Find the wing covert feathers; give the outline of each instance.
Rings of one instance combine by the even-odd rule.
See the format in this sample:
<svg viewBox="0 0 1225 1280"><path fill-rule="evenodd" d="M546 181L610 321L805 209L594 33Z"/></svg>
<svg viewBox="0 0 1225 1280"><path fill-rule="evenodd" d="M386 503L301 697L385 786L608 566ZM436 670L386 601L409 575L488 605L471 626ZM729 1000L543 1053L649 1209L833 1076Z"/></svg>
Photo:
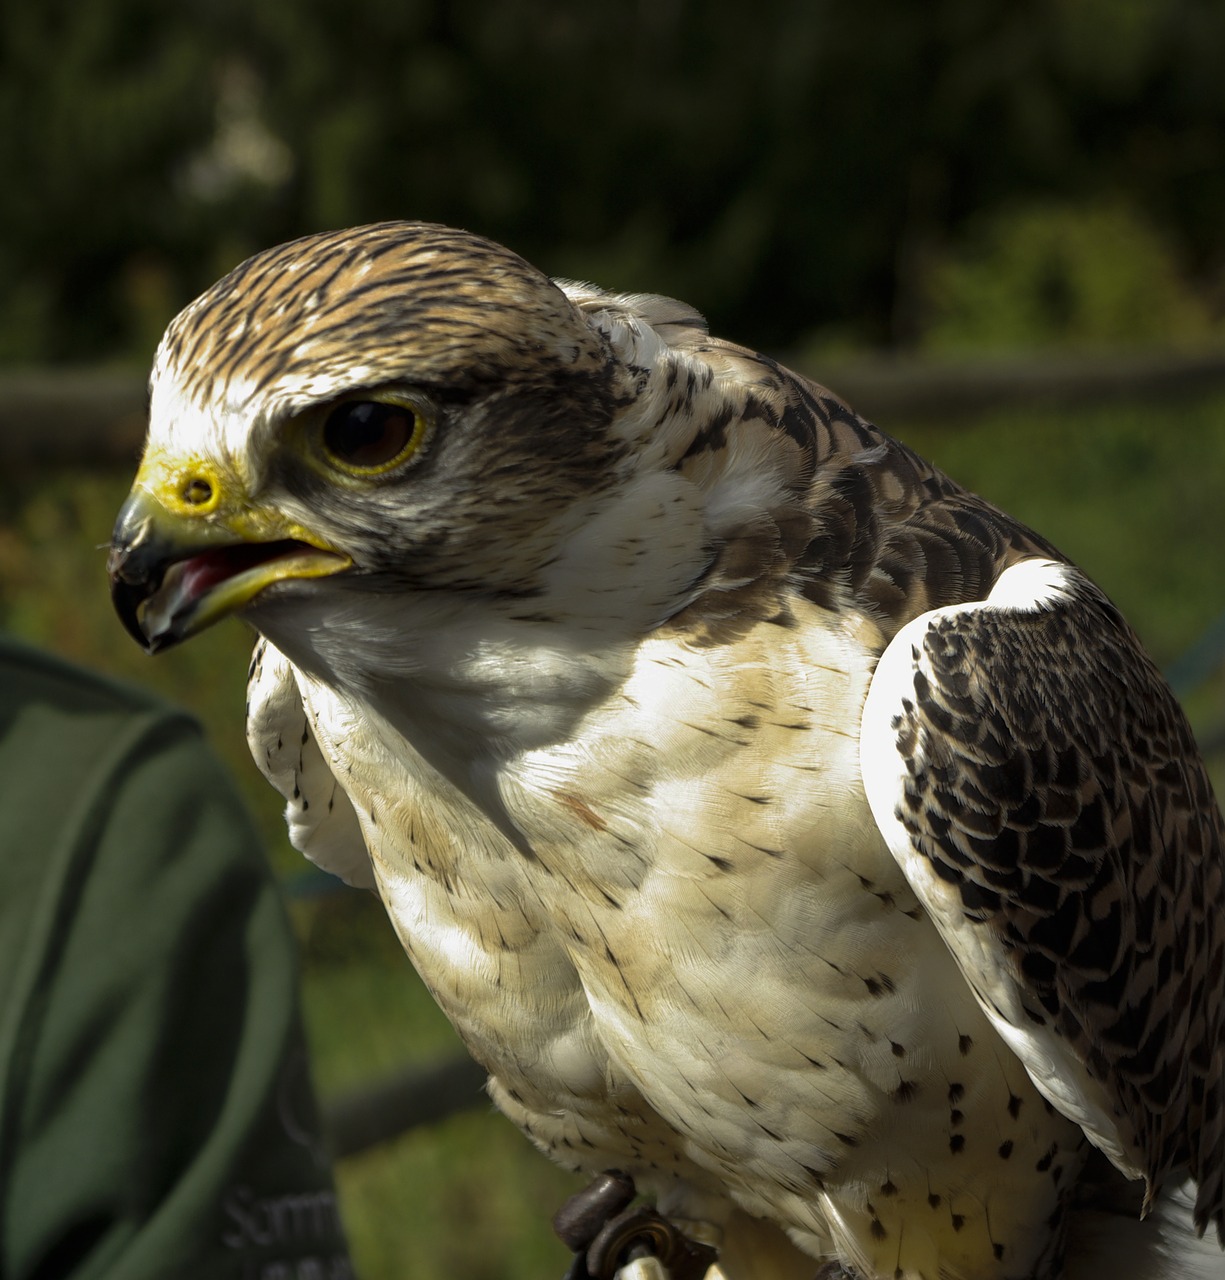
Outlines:
<svg viewBox="0 0 1225 1280"><path fill-rule="evenodd" d="M1125 1173L1146 1178L1149 1205L1169 1176L1187 1168L1199 1184L1194 1219L1201 1232L1211 1220L1225 1234L1225 948L1222 820L1187 723L1172 694L1111 602L1071 566L1036 560L1005 571L987 601L932 611L902 629L882 657L865 707L862 746L865 781L877 821L908 878L927 906L985 1010L1051 1102L1081 1126Z"/></svg>

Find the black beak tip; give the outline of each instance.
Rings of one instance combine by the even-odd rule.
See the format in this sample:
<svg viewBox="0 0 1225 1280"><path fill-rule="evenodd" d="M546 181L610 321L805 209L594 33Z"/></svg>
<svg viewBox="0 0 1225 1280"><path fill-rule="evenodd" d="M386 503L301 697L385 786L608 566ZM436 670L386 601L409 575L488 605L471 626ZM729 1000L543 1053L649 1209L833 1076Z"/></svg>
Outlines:
<svg viewBox="0 0 1225 1280"><path fill-rule="evenodd" d="M113 572L111 578L111 597L117 616L127 632L146 652L151 653L155 651L154 643L146 634L140 622L138 607L147 596L147 590L141 585L128 582Z"/></svg>

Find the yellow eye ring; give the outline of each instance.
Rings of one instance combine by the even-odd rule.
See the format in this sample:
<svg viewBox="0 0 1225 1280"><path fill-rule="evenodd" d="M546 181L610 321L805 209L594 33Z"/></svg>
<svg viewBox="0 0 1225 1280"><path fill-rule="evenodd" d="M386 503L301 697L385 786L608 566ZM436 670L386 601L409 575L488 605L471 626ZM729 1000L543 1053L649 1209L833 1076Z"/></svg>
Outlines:
<svg viewBox="0 0 1225 1280"><path fill-rule="evenodd" d="M416 453L428 435L430 422L419 404L407 398L380 396L343 400L328 410L319 429L319 448L329 466L354 477L364 478L382 475L394 470Z"/></svg>

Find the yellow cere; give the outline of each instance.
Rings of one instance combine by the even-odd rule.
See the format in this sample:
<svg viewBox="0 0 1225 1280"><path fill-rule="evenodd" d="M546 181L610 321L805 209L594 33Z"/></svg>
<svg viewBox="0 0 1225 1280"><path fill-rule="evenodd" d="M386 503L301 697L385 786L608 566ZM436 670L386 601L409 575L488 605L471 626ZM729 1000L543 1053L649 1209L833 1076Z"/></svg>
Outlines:
<svg viewBox="0 0 1225 1280"><path fill-rule="evenodd" d="M223 491L231 487L223 479L215 463L199 457L169 459L151 451L143 458L136 479L136 486L148 493L169 513L174 515L201 517L212 514L221 502Z"/></svg>
<svg viewBox="0 0 1225 1280"><path fill-rule="evenodd" d="M344 555L315 532L272 508L251 504L241 479L231 471L222 469L214 460L201 457L168 456L151 450L142 460L134 486L147 494L171 518L202 521L199 534L225 534L227 541L266 542L293 539L334 555Z"/></svg>

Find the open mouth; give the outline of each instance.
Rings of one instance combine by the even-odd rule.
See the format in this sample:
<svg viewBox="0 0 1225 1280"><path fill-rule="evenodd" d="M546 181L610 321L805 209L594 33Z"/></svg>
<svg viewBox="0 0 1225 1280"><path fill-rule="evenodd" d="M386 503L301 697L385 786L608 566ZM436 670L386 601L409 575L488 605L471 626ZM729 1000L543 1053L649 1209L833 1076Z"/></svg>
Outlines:
<svg viewBox="0 0 1225 1280"><path fill-rule="evenodd" d="M206 551L170 567L163 585L177 572L179 589L185 600L190 601L200 598L222 582L232 579L253 568L270 565L274 562L306 554L317 554L316 549L293 538L266 543L248 543Z"/></svg>
<svg viewBox="0 0 1225 1280"><path fill-rule="evenodd" d="M112 593L117 611L130 633L151 653L160 651L200 631L222 617L243 607L268 587L282 581L329 576L350 567L350 558L291 538L261 543L246 542L205 550L165 565L142 580L128 582L120 572L112 577Z"/></svg>

